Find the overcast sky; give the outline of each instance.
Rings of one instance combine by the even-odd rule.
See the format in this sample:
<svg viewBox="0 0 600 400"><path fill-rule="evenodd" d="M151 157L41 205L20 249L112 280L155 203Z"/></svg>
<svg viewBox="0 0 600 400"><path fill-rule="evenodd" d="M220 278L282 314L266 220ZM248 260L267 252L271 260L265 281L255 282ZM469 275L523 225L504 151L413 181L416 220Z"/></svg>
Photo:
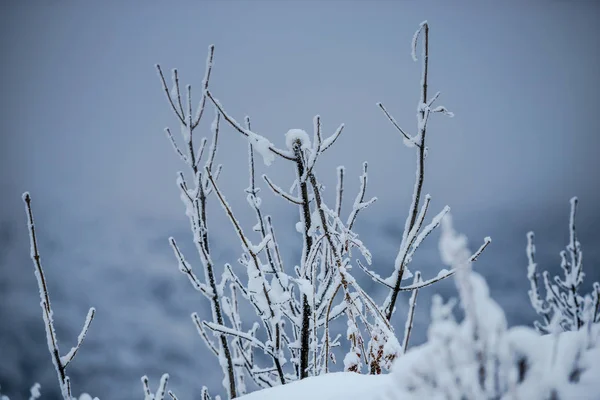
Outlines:
<svg viewBox="0 0 600 400"><path fill-rule="evenodd" d="M600 8L594 1L466 2L350 1L183 1L170 3L133 1L81 2L56 0L23 2L5 1L0 4L1 87L0 150L1 236L0 295L11 304L0 310L11 323L0 329L0 350L11 346L16 368L0 368L0 384L15 390L41 378L22 374L51 367L46 353L40 356L45 363L36 369L24 360L25 344L11 341L24 329L21 314L39 316L20 194L29 189L36 205L48 273L64 303L64 331L76 332L88 306L95 305L110 328L128 321L141 331L156 329L164 313L153 297L131 300L131 307L149 307L142 316L110 309L135 297L129 291L149 292L147 285L174 285L177 295L168 300L184 317L179 338L199 350L202 346L186 316L202 303L170 261L166 237L177 233L185 240L187 224L175 183L176 172L184 168L163 134L164 126L179 131L153 66L159 62L165 71L177 66L183 82L192 84L198 99L208 45L216 45L211 91L236 119L251 116L254 129L282 148L286 130L297 127L311 132L313 115L320 114L325 132L332 133L341 122L346 126L339 142L320 160L319 171L332 199L336 165L347 167L348 193L355 193L363 160L370 161L370 193L380 200L362 216L366 243L393 257L408 207L414 179L415 151L408 149L374 103L382 101L403 127L414 134L419 90L419 65L410 59L410 41L421 20L430 23L430 91L442 91L439 102L457 115L451 119L436 115L429 126L425 192L433 195L433 211L451 205L458 230L468 233L475 248L486 234L496 240L488 255L487 276L510 282L507 275L524 267L524 232L536 228L553 263L565 239L569 197L577 194L582 202L579 216L584 252L597 238L600 156L599 134ZM220 186L243 221L251 221L242 191L247 183L246 143L238 133L225 125L217 160L225 165ZM214 207L215 231L223 261L235 262L239 248L219 207ZM292 224L298 213L264 190L263 199L268 212ZM280 159L271 168L259 167L283 187L289 187L292 170ZM526 300L526 292L507 295L499 283L492 290L506 307ZM103 339L127 344L127 331L97 327ZM126 389L92 393L102 398L126 399L140 381L133 381ZM150 344L172 342L173 332L140 333ZM599 251L590 248L586 258L590 276L598 276ZM104 387L90 379L77 388L92 391ZM145 367L132 349L134 376ZM86 377L84 360L75 373ZM162 372L161 361L148 367ZM188 296L197 303L180 305ZM207 134L211 117L202 124ZM519 265L502 266L510 259ZM423 260L434 262L434 252Z"/></svg>

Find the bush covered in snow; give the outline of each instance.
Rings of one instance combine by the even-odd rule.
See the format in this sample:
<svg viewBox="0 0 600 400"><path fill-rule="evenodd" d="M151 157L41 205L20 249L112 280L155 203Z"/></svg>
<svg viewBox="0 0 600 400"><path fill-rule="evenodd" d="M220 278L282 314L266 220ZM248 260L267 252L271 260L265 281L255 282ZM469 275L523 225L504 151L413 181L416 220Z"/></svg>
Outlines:
<svg viewBox="0 0 600 400"><path fill-rule="evenodd" d="M578 292L583 280L581 247L575 233L576 199L572 201L569 244L561 256L564 278L549 279L547 272L542 275L546 298L541 297L532 233L528 235L527 253L531 303L543 319L535 325L539 332L523 327L508 329L503 310L491 299L484 279L470 268L492 240L487 237L475 253L469 251L466 238L453 230L447 205L426 224L431 197L422 193L427 152L426 140L429 119L436 113L453 116L444 106L435 106L440 94L428 95L429 25L424 21L415 33L412 43L412 57L417 62L417 47L422 37L421 84L415 135L407 133L381 103L377 105L416 156L416 180L396 258L387 278L370 271L371 254L354 230L356 219L376 198L367 199L368 165L364 162L359 192L355 195L349 215L343 215L345 168L338 167L334 204L328 205L315 166L343 132L343 123L330 136L324 135L320 116L314 117L312 138L302 129L290 129L285 137L285 147L281 149L251 127L250 117L239 123L216 98L209 87L215 47L210 46L199 104L194 112L190 85L182 91L177 70L172 70L172 87L157 64L160 81L182 134L182 143L166 128L167 137L187 170L178 174L177 182L201 265L192 266L174 238L168 238L180 270L211 306L211 320L201 320L198 314L192 314L192 322L223 372L223 385L228 397L253 399L356 398L530 399L599 398L600 384L590 377L600 376L600 286L596 283L592 294L583 295ZM216 163L220 132L226 124L248 142L249 185L243 192L256 219L254 227L243 227L226 198L217 181L223 166ZM39 254L30 196L24 193L33 258L49 348L64 400L74 399L66 368L80 349L96 311L90 309L74 348L61 357L54 327L52 309ZM418 290L454 275L464 318L459 324L452 313L455 300L444 303L440 297L434 297L427 344L408 350ZM259 181L287 203L299 215L295 228L301 235L301 256L294 265L284 265L282 254L289 249L280 248L272 219L262 208ZM237 266L216 264L211 257L209 216L206 207L209 200L220 204L242 246ZM441 225L440 253L448 267L429 279L409 270L414 254L423 241ZM293 170L297 176L286 191L266 175L256 178L255 157L257 153L267 166L277 161ZM394 331L392 321L398 296L401 291L411 292L408 312L401 335ZM169 376L165 374L155 386L142 376L144 399L178 398L166 388ZM355 273L365 273L389 292L384 302L379 304L356 281ZM211 127L212 139L196 136L208 106L214 106L215 114ZM240 312L244 301L255 311L255 317ZM343 321L346 335L336 334L333 325ZM39 398L39 384L31 389L31 399ZM211 399L207 389L202 389L202 400ZM84 393L79 400L92 398ZM243 396L256 389L264 390Z"/></svg>

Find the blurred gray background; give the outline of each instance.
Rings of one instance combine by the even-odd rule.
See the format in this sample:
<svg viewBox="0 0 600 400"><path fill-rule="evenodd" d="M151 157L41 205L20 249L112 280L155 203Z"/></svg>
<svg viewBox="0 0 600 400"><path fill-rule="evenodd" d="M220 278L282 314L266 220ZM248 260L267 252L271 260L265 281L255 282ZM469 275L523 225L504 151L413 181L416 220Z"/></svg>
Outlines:
<svg viewBox="0 0 600 400"><path fill-rule="evenodd" d="M75 393L88 392L103 399L129 399L142 395L139 377L147 373L156 386L162 372L171 373L171 387L181 399L197 398L204 383L215 393L222 392L217 361L206 351L188 315L195 310L207 317L207 303L178 271L166 238L176 236L189 259L199 265L174 177L183 166L163 134L165 125L179 131L155 73L154 64L179 69L183 83L192 83L198 98L209 43L217 45L211 90L237 120L251 115L254 128L282 148L286 130L297 127L312 132L312 116L320 114L327 135L344 121L346 128L338 143L320 161L319 170L330 204L334 197L336 165L347 166L346 212L357 188L362 161L370 161L370 194L380 199L360 216L356 231L374 254L374 269L387 276L398 248L414 182L415 153L408 149L374 103L382 101L406 130L415 131L420 67L410 59L410 40L419 23L427 18L431 27L430 90L443 92L439 102L457 114L453 120L437 115L429 126L425 192L433 195L432 212L451 205L456 229L467 234L474 250L488 234L494 241L475 266L488 279L493 297L505 308L510 325L529 324L535 317L527 297L525 232L536 230L540 267L557 271L559 251L567 244L569 197L579 195L581 205L577 219L588 278L586 290L599 278L598 211L599 132L600 8L596 1L465 2L341 1L96 2L48 1L0 2L0 141L0 386L13 399L25 398L32 382L41 382L44 399L58 398L56 379L46 345L20 193L32 192L41 250L53 302L57 331L65 352L74 344L89 305L98 310L86 342L69 370ZM220 186L247 229L254 223L242 190L247 186L246 141L225 125L217 161L225 164ZM298 258L297 210L263 189L264 210L274 216L288 265ZM214 256L220 264L237 260L241 248L220 208L212 198L210 218ZM431 294L456 295L453 282L449 281L420 292L413 345L425 341ZM435 234L422 248L412 266L430 278L441 267ZM285 188L294 176L289 165L278 159L272 167L257 166ZM402 330L407 301L400 298L394 324ZM355 274L379 298L385 294L358 270ZM210 109L201 128L208 134L212 113Z"/></svg>

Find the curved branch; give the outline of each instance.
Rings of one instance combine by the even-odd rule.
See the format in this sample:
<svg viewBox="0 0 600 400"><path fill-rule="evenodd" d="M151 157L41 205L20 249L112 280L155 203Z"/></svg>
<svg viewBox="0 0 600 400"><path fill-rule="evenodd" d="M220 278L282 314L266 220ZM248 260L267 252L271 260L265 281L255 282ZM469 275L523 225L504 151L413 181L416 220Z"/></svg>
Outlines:
<svg viewBox="0 0 600 400"><path fill-rule="evenodd" d="M212 96L211 92L207 90L206 95L213 103L222 115L227 122L240 133L247 137L252 137L256 136L258 137L265 138L264 137L244 128L234 119L230 115L226 113L222 105ZM277 155L285 159L294 161L295 159L294 155L291 152L282 150L277 148L273 145L269 144L268 148L272 153Z"/></svg>

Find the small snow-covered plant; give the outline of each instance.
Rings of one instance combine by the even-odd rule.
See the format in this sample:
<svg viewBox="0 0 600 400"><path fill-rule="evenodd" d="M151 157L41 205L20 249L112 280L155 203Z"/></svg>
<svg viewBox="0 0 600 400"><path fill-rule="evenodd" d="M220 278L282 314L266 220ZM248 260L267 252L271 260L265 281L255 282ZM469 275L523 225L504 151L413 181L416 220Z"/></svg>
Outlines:
<svg viewBox="0 0 600 400"><path fill-rule="evenodd" d="M36 400L40 398L41 394L40 390L41 386L39 383L35 383L30 389L30 395L29 400ZM0 400L10 400L8 396L2 395L1 390L1 386L0 389Z"/></svg>
<svg viewBox="0 0 600 400"><path fill-rule="evenodd" d="M280 148L251 127L250 118L245 116L243 124L235 120L214 96L209 86L213 64L214 46L210 46L199 104L194 113L190 85L186 86L187 100L183 97L177 69L172 70L172 88L168 85L161 67L157 65L158 74L169 104L181 128L184 146L180 146L168 127L166 134L176 153L186 166L190 174L178 173L177 181L203 268L204 279L198 277L173 238L169 239L181 271L198 291L208 299L212 311L210 320L202 321L196 312L191 316L201 337L218 359L224 375L223 384L230 399L246 393L248 379L261 389L329 372L335 360L333 349L342 346L340 336L332 334L331 321L345 316L347 347L343 362L345 371L380 373L408 348L418 290L453 275L457 270L442 270L436 277L423 281L419 272L411 273L408 268L417 249L449 210L447 206L426 225L425 220L431 197L422 193L427 149L425 141L429 119L435 112L453 116L444 106L433 107L440 93L428 96L429 26L425 20L418 28L412 42L413 59L417 61L416 52L419 38L423 37L421 88L417 111L417 133L411 136L401 127L380 102L378 106L402 136L405 145L416 150L417 168L413 194L396 258L390 265L390 277L382 278L353 256L358 254L370 265L371 255L353 228L358 214L376 201L375 196L367 201L368 165L364 162L360 188L347 218L342 215L345 169L338 166L334 206L327 205L324 188L316 172L317 162L338 139L344 128L343 123L328 137L323 136L321 116L314 117L312 140L303 129L290 129L285 136L285 148ZM259 154L267 167L277 160L294 169L296 177L288 192L263 173L262 179L272 192L298 210L296 229L302 236L301 255L293 266L285 265L272 220L263 210L256 176L255 153ZM246 199L256 218L256 224L250 229L244 229L217 182L222 166L214 166L222 119L248 140L249 185L245 190ZM212 193L221 206L241 244L240 270L228 264L217 266L211 256L207 210L207 200ZM353 266L357 266L390 292L384 303L379 305L360 286L352 274ZM398 341L391 322L400 291L412 291L402 342ZM210 150L207 137L198 138L196 133L209 100L215 109ZM241 317L239 299L248 301L258 316L255 320ZM413 283L402 287L401 282L411 278Z"/></svg>
<svg viewBox="0 0 600 400"><path fill-rule="evenodd" d="M594 378L600 375L600 325L588 322L587 329L555 335L542 336L533 329L525 327L508 328L504 312L490 297L488 287L483 277L471 270L471 262L478 252L471 256L468 250L466 237L455 232L447 216L443 221L440 248L443 261L457 269L456 280L460 303L465 315L462 322L457 322L452 311L457 302L454 298L445 304L439 296L434 296L431 313L432 322L428 331L428 342L420 347L414 348L396 362L393 368L392 381L386 392L389 399L423 399L476 400L514 399L531 400L596 399L600 390L600 382Z"/></svg>
<svg viewBox="0 0 600 400"><path fill-rule="evenodd" d="M534 321L535 328L542 333L550 333L557 327L565 331L579 330L589 322L594 323L600 322L600 282L593 282L593 293L582 295L579 291L585 275L583 271L583 254L577 236L575 221L578 199L574 197L570 200L571 206L569 225L569 242L565 250L560 252L561 266L564 277L554 276L552 281L547 270L542 273L542 278L546 296L542 299L539 286L540 276L535 258L534 232L528 232L526 250L528 261L527 276L530 282L531 288L528 293L532 305L538 314L543 318L542 322Z"/></svg>
<svg viewBox="0 0 600 400"><path fill-rule="evenodd" d="M160 380L157 391L153 393L150 388L149 380L147 376L142 376L141 381L143 386L144 394L144 400L164 400L167 393L174 400L178 399L172 391L167 391L167 386L169 375L167 374L163 374ZM201 400L206 400L203 390Z"/></svg>
<svg viewBox="0 0 600 400"><path fill-rule="evenodd" d="M41 302L42 313L45 326L48 348L54 365L56 370L63 399L68 400L74 399L72 395L71 382L69 377L66 373L66 368L74 358L82 344L95 314L95 308L90 308L75 346L71 348L67 354L61 356L58 343L58 339L54 327L53 312L50 301L50 298L42 265L38 245L31 203L31 197L29 193L25 192L22 197L25 204L25 208L27 216L30 241L31 248L30 255L34 265L34 269L37 280ZM31 399L35 399L39 397L39 384L35 384L31 389ZM80 397L82 399L91 399L90 395L85 394Z"/></svg>
<svg viewBox="0 0 600 400"><path fill-rule="evenodd" d="M30 389L30 396L29 400L35 400L41 397L41 393L40 390L41 386L39 383L35 383Z"/></svg>

